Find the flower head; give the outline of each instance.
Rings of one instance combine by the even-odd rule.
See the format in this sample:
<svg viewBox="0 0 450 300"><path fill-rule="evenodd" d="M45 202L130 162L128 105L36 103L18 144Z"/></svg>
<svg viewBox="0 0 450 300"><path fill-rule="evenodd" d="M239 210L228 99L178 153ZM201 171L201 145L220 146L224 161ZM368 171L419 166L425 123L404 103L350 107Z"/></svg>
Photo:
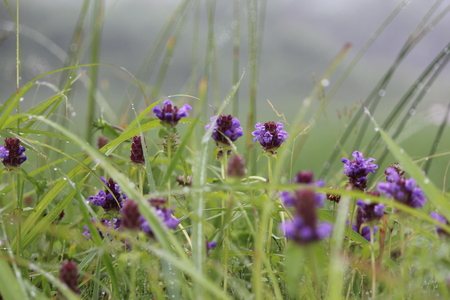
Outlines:
<svg viewBox="0 0 450 300"><path fill-rule="evenodd" d="M402 176L393 168L389 168L385 170L386 177L388 182L382 182L378 183L378 191L395 200L401 203L409 206L413 208L422 208L427 200L424 195L420 187L416 186L416 182L413 178L407 179Z"/></svg>
<svg viewBox="0 0 450 300"><path fill-rule="evenodd" d="M105 219L101 219L100 222L102 224L108 228L111 229L118 230L121 225L122 221L120 218L114 218L113 221L113 226L111 226L111 220ZM82 228L85 230L82 235L86 237L86 239L90 239L91 238L91 234L87 225L86 225ZM104 236L102 231L100 230L97 231L102 239ZM96 223L95 219L91 219L91 222L95 224L97 224ZM106 234L109 235L109 233Z"/></svg>
<svg viewBox="0 0 450 300"><path fill-rule="evenodd" d="M177 106L173 106L170 100L165 100L162 110L159 106L155 106L153 109L154 114L160 119L162 124L171 127L175 127L178 123L181 118L188 117L188 112L193 108L185 103L179 110Z"/></svg>
<svg viewBox="0 0 450 300"><path fill-rule="evenodd" d="M246 167L244 157L240 155L235 155L231 157L230 157L227 170L227 174L229 177L236 178L240 178L245 177L246 173Z"/></svg>
<svg viewBox="0 0 450 300"><path fill-rule="evenodd" d="M70 288L74 293L79 294L80 294L80 292L78 288L78 276L77 265L75 262L71 261L67 261L62 263L60 271L60 280Z"/></svg>
<svg viewBox="0 0 450 300"><path fill-rule="evenodd" d="M130 159L133 163L140 164L144 164L145 162L143 148L141 140L141 136L134 136L131 148L131 152Z"/></svg>
<svg viewBox="0 0 450 300"><path fill-rule="evenodd" d="M0 158L3 159L2 162L6 168L15 168L19 166L28 159L27 158L24 153L26 149L25 147L20 145L20 140L15 138L5 138L5 146L0 146Z"/></svg>
<svg viewBox="0 0 450 300"><path fill-rule="evenodd" d="M262 125L260 122L255 125L256 130L251 133L254 137L253 141L259 141L265 152L271 152L273 155L276 151L286 139L290 135L285 131L283 129L283 123L276 123L272 121L271 122L267 122Z"/></svg>
<svg viewBox="0 0 450 300"><path fill-rule="evenodd" d="M130 199L127 199L121 210L122 219L121 226L130 229L140 229L141 224L140 217L141 215L139 211L137 202L134 201Z"/></svg>
<svg viewBox="0 0 450 300"><path fill-rule="evenodd" d="M104 190L100 190L96 196L91 196L87 199L90 203L91 201L93 205L100 206L106 211L113 210L121 210L123 203L123 201L127 198L125 194L122 194L119 185L115 183L115 182L112 178L107 182L104 177L100 177L100 178L108 188Z"/></svg>
<svg viewBox="0 0 450 300"><path fill-rule="evenodd" d="M287 221L281 224L281 230L285 232L285 236L300 244L305 244L323 239L330 235L332 228L331 224L326 222L319 222L317 212L318 207L321 207L325 198L325 194L317 193L313 189L305 188L306 189L295 190L293 193L285 191L280 193L280 197L286 207L295 207L295 213L291 221ZM304 178L310 186L317 185L322 185L322 182L314 183L310 172L298 173L296 178Z"/></svg>
<svg viewBox="0 0 450 300"><path fill-rule="evenodd" d="M376 164L370 163L376 160L372 158L365 159L363 155L359 151L354 151L352 155L355 159L351 161L347 158L343 158L342 161L345 165L344 172L349 178L349 183L353 185L353 187L362 190L366 188L368 179L365 177L370 173L375 173L375 171L378 167Z"/></svg>
<svg viewBox="0 0 450 300"><path fill-rule="evenodd" d="M367 203L358 199L356 203L358 207L356 215L356 222L353 224L352 229L360 234L367 240L370 241L370 226L363 226L363 224L372 223L379 220L384 214L385 205L381 203ZM375 235L379 226L374 226L374 230L373 234Z"/></svg>
<svg viewBox="0 0 450 300"><path fill-rule="evenodd" d="M431 212L429 216L439 222L448 226L449 224L449 223L445 217L436 213L437 212ZM449 233L438 226L436 226L436 231L439 236L449 236Z"/></svg>
<svg viewBox="0 0 450 300"><path fill-rule="evenodd" d="M221 115L218 117L213 117L210 119L213 123L215 120L214 129L212 135L212 137L216 142L218 146L229 146L231 145L230 141L233 142L243 135L242 128L240 127L240 123L238 119L233 117L230 115ZM212 124L208 124L204 127L207 131L211 126Z"/></svg>

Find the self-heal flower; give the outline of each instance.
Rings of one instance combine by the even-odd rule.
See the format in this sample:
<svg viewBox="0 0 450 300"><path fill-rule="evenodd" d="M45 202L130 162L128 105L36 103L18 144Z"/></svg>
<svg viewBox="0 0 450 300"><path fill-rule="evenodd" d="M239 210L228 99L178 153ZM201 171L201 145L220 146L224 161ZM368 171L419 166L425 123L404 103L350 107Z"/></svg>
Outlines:
<svg viewBox="0 0 450 300"><path fill-rule="evenodd" d="M71 261L67 261L62 263L60 271L60 280L70 288L74 293L79 294L80 294L80 292L78 288L78 276L77 265L75 262Z"/></svg>
<svg viewBox="0 0 450 300"><path fill-rule="evenodd" d="M15 138L5 138L5 146L0 146L0 158L3 158L2 162L6 168L15 168L19 166L28 159L27 158L24 153L26 149L25 147L20 145L20 140Z"/></svg>
<svg viewBox="0 0 450 300"><path fill-rule="evenodd" d="M370 163L376 160L372 158L365 159L363 155L359 151L354 151L352 155L355 159L351 161L347 158L343 158L342 161L345 165L344 172L349 178L349 183L355 188L364 191L367 186L367 181L368 181L366 176L370 173L375 173L375 171L378 167L376 164Z"/></svg>
<svg viewBox="0 0 450 300"><path fill-rule="evenodd" d="M218 117L213 117L210 119L214 125L214 129L211 137L215 140L217 145L222 147L225 146L227 147L231 145L230 141L234 142L243 135L242 128L240 127L240 123L238 119L233 117L230 115L221 115ZM212 124L208 124L204 127L207 131L211 126Z"/></svg>
<svg viewBox="0 0 450 300"><path fill-rule="evenodd" d="M382 182L378 183L378 191L395 200L405 205L407 205L413 208L422 208L427 200L424 195L420 187L416 186L416 182L413 178L407 179L402 176L393 168L388 168L385 172L388 182Z"/></svg>
<svg viewBox="0 0 450 300"><path fill-rule="evenodd" d="M164 206L166 202L164 198L153 198L149 200L151 205L156 209L156 214L168 228L172 229L176 229L176 228L180 222L179 220L175 218L172 214L175 210L169 209ZM154 237L154 233L150 226L150 225L144 217L145 216L140 216L139 218L141 222L141 228L145 233L151 237Z"/></svg>
<svg viewBox="0 0 450 300"><path fill-rule="evenodd" d="M108 188L104 190L100 190L96 196L90 196L87 200L93 204L91 205L101 206L105 211L114 210L121 210L123 203L123 201L127 198L125 194L121 193L120 187L115 182L112 178L106 181L104 177L100 177L100 178Z"/></svg>
<svg viewBox="0 0 450 300"><path fill-rule="evenodd" d="M143 149L142 141L141 140L141 136L134 136L131 148L131 153L130 158L131 162L138 164L144 164L145 162L144 154Z"/></svg>
<svg viewBox="0 0 450 300"><path fill-rule="evenodd" d="M431 212L429 216L439 222L448 226L449 224L449 223L445 217L436 213L437 212ZM446 231L441 228L442 227L436 226L436 231L439 236L450 236L450 234Z"/></svg>
<svg viewBox="0 0 450 300"><path fill-rule="evenodd" d="M114 223L111 226L111 220L107 219L102 219L101 218L100 223L110 229L118 230L121 226L122 220L121 218L113 218L112 222ZM84 230L85 231L81 234L87 238L85 239L90 239L91 237L91 231L90 233L89 228L86 224L83 228ZM97 231L102 239L104 236L102 231L100 230ZM92 224L96 224L96 223L95 219L91 219ZM109 233L106 234L109 235Z"/></svg>
<svg viewBox="0 0 450 300"><path fill-rule="evenodd" d="M270 152L273 154L275 154L277 150L286 139L290 135L285 131L283 129L283 123L276 123L272 121L271 122L267 122L263 124L259 123L256 124L255 127L256 130L251 133L254 137L253 141L259 141L265 152Z"/></svg>
<svg viewBox="0 0 450 300"><path fill-rule="evenodd" d="M295 213L292 220L281 223L281 230L285 232L286 237L293 240L299 244L306 244L323 239L329 236L332 230L332 224L325 222L320 223L318 219L316 198L314 190L309 189L295 190L293 197L294 201Z"/></svg>
<svg viewBox="0 0 450 300"><path fill-rule="evenodd" d="M353 224L352 229L360 234L367 240L370 241L370 225L363 226L363 224L373 223L377 221L384 215L385 205L381 203L367 203L361 200L357 200L356 204L357 204L358 208L356 214L356 222ZM373 226L373 234L375 235L378 229L378 226Z"/></svg>
<svg viewBox="0 0 450 300"><path fill-rule="evenodd" d="M177 106L173 106L170 100L165 100L164 105L162 109L156 105L153 109L154 114L160 119L163 125L168 125L168 127L175 127L178 123L181 118L188 117L188 112L193 108L185 103L179 110Z"/></svg>

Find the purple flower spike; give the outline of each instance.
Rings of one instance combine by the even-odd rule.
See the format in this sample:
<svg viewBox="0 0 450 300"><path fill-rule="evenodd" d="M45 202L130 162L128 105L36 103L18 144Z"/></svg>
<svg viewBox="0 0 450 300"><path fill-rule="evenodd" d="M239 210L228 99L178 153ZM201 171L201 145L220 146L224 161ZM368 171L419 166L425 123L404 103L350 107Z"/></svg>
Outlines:
<svg viewBox="0 0 450 300"><path fill-rule="evenodd" d="M351 161L347 158L343 158L342 161L345 165L344 172L349 178L349 183L353 185L354 188L364 191L367 186L367 180L366 176L370 173L375 173L375 171L378 167L376 164L370 163L376 160L372 158L365 159L363 155L359 151L354 151L352 155L355 159Z"/></svg>
<svg viewBox="0 0 450 300"><path fill-rule="evenodd" d="M145 162L143 148L141 140L141 136L134 136L131 148L131 152L130 159L133 163L140 164L144 164Z"/></svg>
<svg viewBox="0 0 450 300"><path fill-rule="evenodd" d="M370 241L370 226L363 226L363 224L372 223L377 221L384 215L385 205L381 203L367 203L358 199L356 203L358 207L356 215L356 221L354 225L353 223L352 229L360 234L367 240ZM374 226L374 236L376 233L379 226Z"/></svg>
<svg viewBox="0 0 450 300"><path fill-rule="evenodd" d="M234 142L243 135L242 128L240 127L240 123L238 119L234 118L230 115L222 115L218 117L213 117L210 119L213 123L215 120L214 129L212 134L212 138L216 141L217 146L226 147L231 145L230 141ZM204 127L207 131L211 126L212 124L208 124Z"/></svg>
<svg viewBox="0 0 450 300"><path fill-rule="evenodd" d="M251 133L254 137L253 141L259 141L265 152L270 152L273 154L275 154L277 150L286 139L290 135L285 131L283 129L283 123L276 123L272 121L270 122L266 122L263 126L260 122L255 125L256 130Z"/></svg>
<svg viewBox="0 0 450 300"><path fill-rule="evenodd" d="M188 112L193 108L187 104L183 105L179 110L177 106L173 106L170 100L165 100L164 105L162 109L156 105L153 109L154 114L160 119L163 125L167 125L170 127L175 127L178 123L181 118L189 117L188 116Z"/></svg>
<svg viewBox="0 0 450 300"><path fill-rule="evenodd" d="M284 201L289 200L295 208L295 214L292 220L282 223L280 229L285 232L286 237L290 238L299 244L306 244L323 239L329 236L332 230L331 224L326 222L319 223L317 213L317 200L315 190L305 189L294 191L294 195L290 195L290 198L285 192L280 195L285 198Z"/></svg>
<svg viewBox="0 0 450 300"><path fill-rule="evenodd" d="M446 218L441 215L440 215L435 212L431 212L430 215L430 217L443 224L448 225L449 225L449 223L446 219ZM449 236L449 233L441 228L442 227L436 226L436 231L439 236Z"/></svg>
<svg viewBox="0 0 450 300"><path fill-rule="evenodd" d="M123 201L127 198L125 194L122 194L119 185L115 183L114 179L110 179L107 183L104 177L100 177L100 178L108 188L105 190L100 190L96 196L91 196L87 199L90 203L91 201L93 205L100 206L106 211L113 210L121 210L123 203Z"/></svg>
<svg viewBox="0 0 450 300"><path fill-rule="evenodd" d="M71 261L66 261L68 262L63 262L60 269L60 280L70 288L74 293L79 294L80 294L80 290L78 288L78 276L77 265L75 262Z"/></svg>
<svg viewBox="0 0 450 300"><path fill-rule="evenodd" d="M6 168L14 168L18 167L27 160L27 158L24 153L26 149L25 147L20 145L20 140L15 138L5 138L5 146L0 146L0 158L3 159L2 162Z"/></svg>
<svg viewBox="0 0 450 300"><path fill-rule="evenodd" d="M392 168L387 168L385 173L389 182L379 182L378 187L379 192L384 194L403 204L407 205L413 208L422 208L427 200L422 192L421 187L416 186L414 178L406 179L402 176L400 176L396 170Z"/></svg>
<svg viewBox="0 0 450 300"><path fill-rule="evenodd" d="M155 198L150 200L150 204L156 209L156 213L166 226L171 229L176 229L176 228L180 222L179 220L172 216L173 210L163 207L166 202L164 198ZM141 225L141 229L149 236L154 237L154 234L149 224L144 217L145 216L140 216Z"/></svg>

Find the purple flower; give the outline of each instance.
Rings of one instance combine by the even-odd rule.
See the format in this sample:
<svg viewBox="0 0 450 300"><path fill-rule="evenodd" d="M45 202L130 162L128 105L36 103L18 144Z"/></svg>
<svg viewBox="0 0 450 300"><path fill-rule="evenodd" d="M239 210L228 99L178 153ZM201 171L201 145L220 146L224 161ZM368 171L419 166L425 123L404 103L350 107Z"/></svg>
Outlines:
<svg viewBox="0 0 450 300"><path fill-rule="evenodd" d="M406 179L402 176L393 168L388 168L385 172L388 182L382 182L378 183L378 190L382 193L405 205L407 205L413 208L422 208L427 200L422 192L421 188L417 186L414 178Z"/></svg>
<svg viewBox="0 0 450 300"><path fill-rule="evenodd" d="M168 125L168 127L175 127L178 123L181 118L183 118L188 117L188 113L192 108L188 105L187 104L183 105L179 110L177 106L172 106L172 104L170 100L165 100L164 105L162 109L156 105L153 109L154 114L160 119L162 124L164 125Z"/></svg>
<svg viewBox="0 0 450 300"><path fill-rule="evenodd" d="M286 237L290 238L299 244L306 244L323 239L329 236L332 230L332 224L325 222L319 224L317 213L318 204L315 191L310 189L294 190L294 194L289 196L288 199L283 199L284 202L291 202L295 208L295 213L293 219L285 222L281 224L281 230L285 232ZM282 198L288 196L284 191L281 195Z"/></svg>
<svg viewBox="0 0 450 300"><path fill-rule="evenodd" d="M216 142L218 146L229 146L231 145L230 141L233 142L243 135L242 128L240 127L240 123L238 119L234 118L230 115L221 115L218 117L213 117L210 119L213 123L215 120L214 129L212 135L212 137ZM211 126L212 124L208 124L204 127L207 131Z"/></svg>
<svg viewBox="0 0 450 300"><path fill-rule="evenodd" d="M122 221L120 218L114 218L113 221L113 228L111 225L111 220L105 219L101 219L100 222L102 224L108 228L116 230L118 230L121 225ZM91 234L89 230L89 228L87 225L82 228L85 230L82 235L86 237L86 239L90 239L91 238ZM101 238L105 237L104 236L102 231L98 230L99 235L100 233ZM95 224L95 219L91 219L91 222ZM109 235L109 234L110 233L106 234Z"/></svg>
<svg viewBox="0 0 450 300"><path fill-rule="evenodd" d="M5 146L0 146L0 158L3 159L2 162L6 168L15 168L19 166L28 159L27 158L24 153L26 149L25 147L20 145L20 140L15 138L5 138Z"/></svg>
<svg viewBox="0 0 450 300"><path fill-rule="evenodd" d="M449 224L449 223L446 218L441 215L440 215L435 212L431 212L429 216L439 222L448 226ZM441 236L449 236L449 233L438 226L436 226L436 230L438 235Z"/></svg>
<svg viewBox="0 0 450 300"><path fill-rule="evenodd" d="M373 223L379 220L384 214L385 205L381 203L367 203L358 199L356 203L358 207L356 215L356 222L353 224L352 229L363 236L366 240L370 241L370 225L364 227L363 224ZM376 233L379 226L374 226L374 236Z"/></svg>
<svg viewBox="0 0 450 300"><path fill-rule="evenodd" d="M114 179L110 179L107 183L104 177L100 177L100 178L108 188L104 190L100 190L96 196L91 196L87 199L90 203L91 201L93 205L100 206L106 211L113 210L121 210L123 203L123 201L127 198L125 194L122 194L119 185L115 183Z"/></svg>
<svg viewBox="0 0 450 300"><path fill-rule="evenodd" d="M164 207L165 202L166 203L165 199L161 198L154 198L150 199L150 203L156 210L157 215L163 222L167 227L172 229L176 229L176 228L180 222L179 220L172 216L173 210ZM149 224L143 215L139 217L141 224L141 228L148 236L154 237L154 234Z"/></svg>
<svg viewBox="0 0 450 300"><path fill-rule="evenodd" d="M349 182L353 187L364 191L367 185L367 180L366 176L370 173L375 173L375 170L379 167L375 164L371 163L371 162L376 160L372 158L365 159L363 155L359 151L354 151L352 155L355 159L351 161L347 158L343 158L342 161L345 165L344 172L349 178Z"/></svg>
<svg viewBox="0 0 450 300"><path fill-rule="evenodd" d="M140 217L141 215L138 208L138 204L134 201L130 199L127 199L121 210L122 219L121 226L126 228L133 229L140 229L141 224Z"/></svg>
<svg viewBox="0 0 450 300"><path fill-rule="evenodd" d="M285 131L283 129L283 123L276 123L272 121L270 122L266 122L263 126L260 122L255 125L256 130L251 133L254 137L253 141L259 141L265 152L270 152L273 154L275 154L277 150L286 139L290 135Z"/></svg>
<svg viewBox="0 0 450 300"><path fill-rule="evenodd" d="M323 187L324 185L323 181L321 180L314 182L314 173L311 171L301 171L296 174L294 178L294 182L298 184L306 184L312 186L319 187ZM287 208L295 206L296 200L294 196L289 191L284 191L280 193L280 197L283 203ZM315 202L318 207L322 207L323 204L326 198L326 195L321 193L315 193Z"/></svg>
<svg viewBox="0 0 450 300"><path fill-rule="evenodd" d="M131 148L131 152L130 159L133 163L140 164L144 164L145 162L143 148L141 140L141 136L134 136Z"/></svg>
<svg viewBox="0 0 450 300"><path fill-rule="evenodd" d="M63 283L67 285L67 287L77 294L81 294L78 288L78 276L77 265L75 262L71 261L66 261L68 262L64 262L61 264L60 275L60 279Z"/></svg>
<svg viewBox="0 0 450 300"><path fill-rule="evenodd" d="M228 176L232 178L240 178L245 177L246 173L246 167L244 157L240 155L235 155L231 157L230 158L228 163L227 174Z"/></svg>

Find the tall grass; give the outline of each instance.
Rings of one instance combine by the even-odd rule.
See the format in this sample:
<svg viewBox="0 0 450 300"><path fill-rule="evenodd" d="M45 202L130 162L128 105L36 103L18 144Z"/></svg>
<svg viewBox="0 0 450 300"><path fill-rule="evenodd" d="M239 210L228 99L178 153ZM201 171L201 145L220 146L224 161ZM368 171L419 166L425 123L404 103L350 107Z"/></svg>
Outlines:
<svg viewBox="0 0 450 300"><path fill-rule="evenodd" d="M408 90L385 120L376 120L373 115L396 70L425 35L448 13L450 5L439 11L442 1L436 1L405 43L398 56L367 97L340 136L321 175L325 185L293 184L295 161L300 154L305 155L304 146L315 132L313 126L326 112L328 104L366 51L405 5L404 1L392 12L349 64L343 67L351 45L345 44L298 108L298 113L285 128L291 136L275 153L263 152L251 134L257 121L258 77L267 1L233 1L233 32L232 85L224 98L220 100L215 33L216 1L181 1L142 60L136 74L115 65L102 63L100 52L105 13L104 1L83 1L64 66L20 84L21 64L20 4L18 0L14 4L4 1L16 25L16 60L17 89L0 107L0 137L19 139L28 159L21 166L1 168L0 197L0 294L3 299L378 299L449 299L448 259L450 251L446 238L450 233L450 226L429 216L434 210L450 221L449 198L445 189L440 190L427 173L446 126L446 119L439 127L429 154L424 153L422 158L428 160L423 169L395 142L410 118L410 113L425 97L423 86L431 87L447 64L450 44L441 50ZM428 200L424 208L415 208L383 196L366 193L376 190L376 183L385 181L382 169L370 178L368 190L352 188L342 170L332 174L331 164L357 149L381 163L388 151L405 172L404 178L413 178ZM194 109L174 128L155 117L154 107L164 105L162 91L173 54L191 16L193 18L192 73L185 90L168 98L179 107L188 101ZM288 206L279 192L306 190L341 201L329 201L317 212L319 221L331 223L333 231L330 237L308 243L289 239L286 227L279 226L294 219L299 211ZM101 190L113 194L114 187L105 187L102 177L113 179L127 199L137 203L142 230L110 226L118 218L125 218L124 210L115 212L93 205L92 198ZM99 108L102 104L98 85L102 68L112 68L130 83L120 108L114 116L103 116ZM240 119L244 129L243 146L233 143L221 152L212 136L215 121L209 119L230 113ZM74 82L89 76L85 135L81 137L71 130L67 110L73 98ZM375 223L362 225L372 227L369 240L353 229L359 198L386 205L385 214ZM60 74L60 82L53 95L27 107L20 102L51 74ZM148 200L165 198L168 214L180 221L175 230L169 228L161 216L161 208ZM236 154L245 158L247 168L245 176L234 178L228 164ZM141 137L144 164L130 162L130 146L134 137ZM77 263L76 290L66 281L61 266L68 261ZM199 44L201 10L206 10L208 28L205 46ZM238 94L245 83L249 85L248 116L241 114L243 96ZM87 48L86 43L90 46L88 64L79 64ZM248 50L249 68L243 71L244 49ZM95 140L100 137L108 137L103 146L97 147ZM336 84L326 91L331 76L337 76ZM352 130L360 122L361 128L356 137ZM211 241L218 244L212 249L206 248ZM151 232L145 232L142 223L146 223ZM201 46L206 56L200 59ZM346 146L352 138L355 145ZM261 162L267 159L267 169Z"/></svg>

